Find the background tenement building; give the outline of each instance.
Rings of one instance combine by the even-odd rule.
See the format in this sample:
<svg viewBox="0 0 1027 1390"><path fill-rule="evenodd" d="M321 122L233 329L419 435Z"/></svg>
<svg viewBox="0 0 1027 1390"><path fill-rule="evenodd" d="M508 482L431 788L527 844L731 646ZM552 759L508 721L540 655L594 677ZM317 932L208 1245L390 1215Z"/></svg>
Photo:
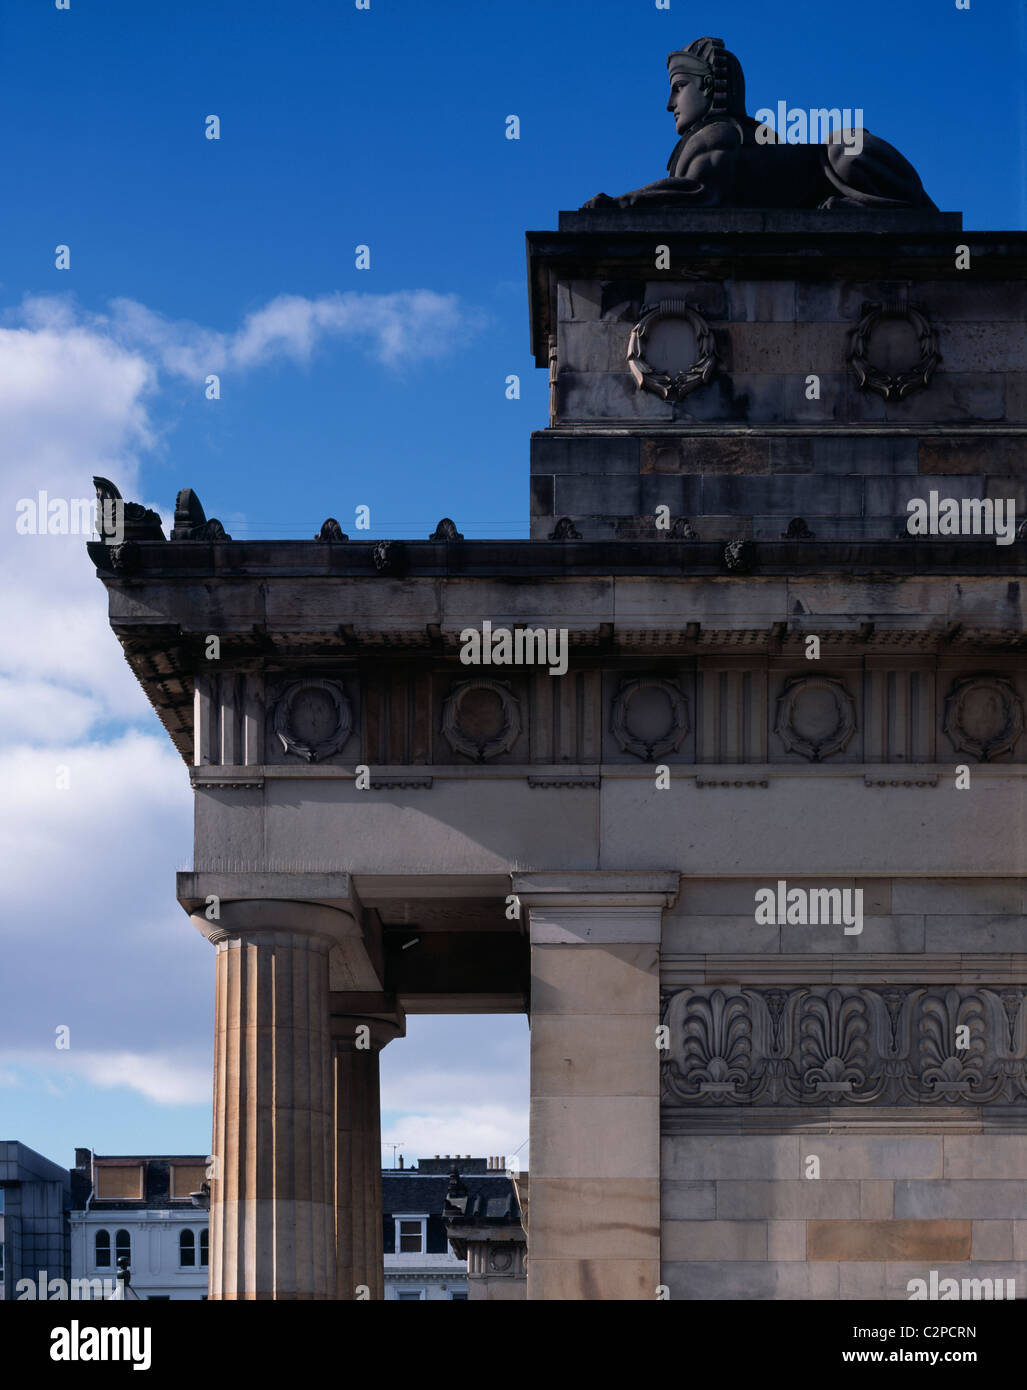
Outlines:
<svg viewBox="0 0 1027 1390"><path fill-rule="evenodd" d="M132 1273L129 1296L143 1300L198 1300L207 1298L209 1263L209 1225L206 1204L206 1155L167 1155L100 1156L85 1148L76 1148L76 1166L71 1173L72 1210L70 1215L72 1276L78 1279L116 1279L119 1259L126 1256Z"/></svg>

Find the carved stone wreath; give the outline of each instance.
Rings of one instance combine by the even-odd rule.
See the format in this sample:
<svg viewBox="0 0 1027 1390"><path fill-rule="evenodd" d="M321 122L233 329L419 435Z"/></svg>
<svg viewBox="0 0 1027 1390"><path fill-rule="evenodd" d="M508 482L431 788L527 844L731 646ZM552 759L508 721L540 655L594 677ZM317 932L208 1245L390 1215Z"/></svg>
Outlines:
<svg viewBox="0 0 1027 1390"><path fill-rule="evenodd" d="M789 681L778 699L775 730L789 752L797 752L811 761L818 762L844 749L855 731L856 719L853 699L841 681L831 677L798 677ZM834 715L817 727L816 711L809 708L810 697L825 692L833 703ZM804 716L802 707L805 703L808 707Z"/></svg>
<svg viewBox="0 0 1027 1390"><path fill-rule="evenodd" d="M520 734L521 724L519 702L507 683L485 678L465 681L453 688L442 707L441 731L453 749L477 762L482 762L510 751ZM470 697L483 690L497 697L499 704L499 720L495 732L490 733L482 728L474 729L466 707Z"/></svg>
<svg viewBox="0 0 1027 1390"><path fill-rule="evenodd" d="M923 314L913 306L901 303L867 303L863 305L863 315L850 336L849 359L858 379L860 389L874 391L882 395L886 401L899 401L915 390L926 389L940 359L935 332ZM918 338L920 350L920 359L907 369L896 374L890 374L874 366L867 358L868 346L874 329L883 319L903 319L912 326Z"/></svg>
<svg viewBox="0 0 1027 1390"><path fill-rule="evenodd" d="M340 752L353 731L352 709L348 697L337 683L326 680L305 680L292 683L282 691L274 709L273 728L285 752L304 758L307 762L316 762ZM326 710L329 718L322 718Z"/></svg>
<svg viewBox="0 0 1027 1390"><path fill-rule="evenodd" d="M627 353L628 367L639 389L648 390L669 401L679 401L708 382L716 370L718 362L713 333L707 321L698 310L683 300L667 299L653 306L643 305L641 317L632 330ZM664 318L681 318L687 321L695 334L698 354L695 362L674 377L651 366L645 358L647 339L652 327Z"/></svg>
<svg viewBox="0 0 1027 1390"><path fill-rule="evenodd" d="M946 699L943 729L956 750L969 753L981 761L987 761L1012 750L1023 732L1024 726L1023 702L1010 681L998 676L983 675L963 678L955 681Z"/></svg>
<svg viewBox="0 0 1027 1390"><path fill-rule="evenodd" d="M658 678L638 678L623 683L614 700L611 715L611 729L622 750L650 762L663 754L677 750L690 728L686 698L674 682ZM655 737L648 737L647 732L632 728L630 714L632 701L648 690L661 692L668 702L670 722L665 732Z"/></svg>

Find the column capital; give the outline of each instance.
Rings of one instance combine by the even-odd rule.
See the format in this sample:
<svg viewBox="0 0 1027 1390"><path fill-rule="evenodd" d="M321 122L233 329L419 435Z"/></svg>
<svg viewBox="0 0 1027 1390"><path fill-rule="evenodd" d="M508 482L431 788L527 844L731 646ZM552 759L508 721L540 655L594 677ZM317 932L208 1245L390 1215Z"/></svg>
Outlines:
<svg viewBox="0 0 1027 1390"><path fill-rule="evenodd" d="M599 871L588 873L513 873L512 889L528 912L531 944L565 944L660 943L663 910L676 900L680 878L677 872L614 872Z"/></svg>
<svg viewBox="0 0 1027 1390"><path fill-rule="evenodd" d="M333 1044L348 1050L366 1050L356 1048L355 1031L358 1026L365 1025L370 1029L370 1038L375 1050L379 1051L395 1038L406 1035L406 1014L393 993L341 992L334 991L329 994L330 1030Z"/></svg>
<svg viewBox="0 0 1027 1390"><path fill-rule="evenodd" d="M210 897L233 902L262 901L284 901L314 904L347 912L359 921L364 911L350 873L300 873L245 871L183 871L176 875L177 899L188 914L203 911Z"/></svg>
<svg viewBox="0 0 1027 1390"><path fill-rule="evenodd" d="M224 900L215 894L216 904L209 907L202 904L190 912L190 921L211 944L220 945L234 938L251 937L257 934L279 933L313 937L323 940L326 948L351 940L363 940L362 924L349 912L327 904L276 899ZM213 916L207 917L207 910L213 911Z"/></svg>

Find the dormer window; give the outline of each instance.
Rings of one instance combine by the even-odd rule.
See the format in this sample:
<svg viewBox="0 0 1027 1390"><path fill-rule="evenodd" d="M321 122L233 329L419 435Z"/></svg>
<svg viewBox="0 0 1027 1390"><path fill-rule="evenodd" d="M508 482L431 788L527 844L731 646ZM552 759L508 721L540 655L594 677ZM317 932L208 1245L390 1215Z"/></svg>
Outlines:
<svg viewBox="0 0 1027 1390"><path fill-rule="evenodd" d="M397 1254L424 1254L426 1249L426 1232L427 1216L404 1215L395 1217L395 1250Z"/></svg>

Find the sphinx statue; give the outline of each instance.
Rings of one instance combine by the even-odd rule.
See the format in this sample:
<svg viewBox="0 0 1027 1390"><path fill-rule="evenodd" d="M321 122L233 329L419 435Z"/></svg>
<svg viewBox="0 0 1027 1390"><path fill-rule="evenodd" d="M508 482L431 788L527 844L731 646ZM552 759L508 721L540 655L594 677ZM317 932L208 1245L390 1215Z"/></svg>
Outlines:
<svg viewBox="0 0 1027 1390"><path fill-rule="evenodd" d="M797 144L781 142L778 132L746 114L744 77L740 63L719 38L703 37L667 57L670 91L668 106L680 137L667 163L669 177L615 198L600 193L583 208L681 208L685 207L935 209L914 168L892 145L864 130L833 130L824 143Z"/></svg>

